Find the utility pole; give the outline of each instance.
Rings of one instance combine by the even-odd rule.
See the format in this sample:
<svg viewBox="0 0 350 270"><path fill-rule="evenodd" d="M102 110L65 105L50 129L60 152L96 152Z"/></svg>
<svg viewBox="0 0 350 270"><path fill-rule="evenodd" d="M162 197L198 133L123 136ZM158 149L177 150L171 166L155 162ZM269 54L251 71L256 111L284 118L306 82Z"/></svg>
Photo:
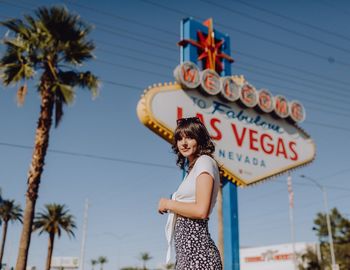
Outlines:
<svg viewBox="0 0 350 270"><path fill-rule="evenodd" d="M333 240L331 226L328 208L328 199L326 191L326 189L314 179L304 175L301 175L302 178L307 179L314 183L317 187L321 189L323 195L324 209L326 217L327 226L329 243L330 244L331 264L332 264L331 267L332 270L337 270L339 269L337 264L336 263Z"/></svg>
<svg viewBox="0 0 350 270"><path fill-rule="evenodd" d="M84 270L84 258L85 254L86 236L87 232L88 214L88 209L89 205L88 200L87 198L85 201L84 213L83 228L82 237L81 248L80 257L79 268L80 270Z"/></svg>
<svg viewBox="0 0 350 270"><path fill-rule="evenodd" d="M293 255L293 262L294 270L297 270L296 251L295 250L295 236L294 217L294 195L292 187L292 178L289 172L287 179L287 182L289 198L289 213L291 232L292 247Z"/></svg>

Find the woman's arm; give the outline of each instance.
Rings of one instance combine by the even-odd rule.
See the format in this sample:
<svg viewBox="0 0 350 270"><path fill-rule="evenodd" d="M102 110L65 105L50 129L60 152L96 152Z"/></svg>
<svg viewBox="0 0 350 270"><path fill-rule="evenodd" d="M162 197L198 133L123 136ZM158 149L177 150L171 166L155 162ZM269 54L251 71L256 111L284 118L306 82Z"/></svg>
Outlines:
<svg viewBox="0 0 350 270"><path fill-rule="evenodd" d="M212 192L214 181L213 177L209 174L207 172L203 172L197 177L196 182L196 201L193 203L189 203L166 199L164 198L160 199L158 209L159 213L163 214L169 210L179 215L190 218L197 219L204 219L208 217L209 213Z"/></svg>

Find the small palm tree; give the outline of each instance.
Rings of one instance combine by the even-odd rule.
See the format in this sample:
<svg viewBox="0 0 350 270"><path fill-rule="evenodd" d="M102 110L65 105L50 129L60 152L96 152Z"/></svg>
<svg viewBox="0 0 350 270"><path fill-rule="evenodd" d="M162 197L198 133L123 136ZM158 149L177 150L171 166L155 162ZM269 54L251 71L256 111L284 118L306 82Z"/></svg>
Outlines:
<svg viewBox="0 0 350 270"><path fill-rule="evenodd" d="M22 222L22 213L23 211L20 206L21 205L15 204L14 200L2 200L0 203L0 220L3 222L2 239L0 250L0 268L1 268L4 251L6 239L8 224L9 221L13 222L18 221Z"/></svg>
<svg viewBox="0 0 350 270"><path fill-rule="evenodd" d="M93 259L90 261L92 266L92 270L94 270L94 266L98 263L97 260Z"/></svg>
<svg viewBox="0 0 350 270"><path fill-rule="evenodd" d="M46 231L49 235L48 251L46 265L46 270L50 270L51 264L51 260L53 251L55 235L61 236L61 231L63 230L67 232L68 236L75 236L73 230L76 227L73 216L69 214L69 210L67 210L65 205L55 204L47 204L44 211L37 214L34 220L33 226L33 230L40 230L39 235Z"/></svg>
<svg viewBox="0 0 350 270"><path fill-rule="evenodd" d="M56 128L63 116L63 105L73 103L75 96L75 88L79 87L91 90L94 96L97 95L98 83L97 77L88 71L82 72L77 69L87 60L93 58L92 52L96 46L86 38L92 28L84 23L78 15L72 15L65 7L42 7L35 12L35 16L25 15L25 20L13 19L0 23L11 31L3 38L1 43L7 48L0 58L0 71L2 83L6 86L13 84L20 85L17 95L19 104L23 103L27 88L26 82L37 77L38 83L38 90L41 102L40 111L36 132L31 164L29 168L27 184L26 202L24 212L23 224L16 266L16 270L25 270L26 267L36 203L42 173L44 168L45 158L49 143L49 135L54 117Z"/></svg>
<svg viewBox="0 0 350 270"><path fill-rule="evenodd" d="M140 254L140 258L143 262L143 270L147 270L146 265L147 261L151 260L153 258L148 254L150 253L145 252Z"/></svg>
<svg viewBox="0 0 350 270"><path fill-rule="evenodd" d="M103 270L103 264L107 263L108 261L107 257L101 256L97 259L99 261L97 262L101 265L100 269Z"/></svg>

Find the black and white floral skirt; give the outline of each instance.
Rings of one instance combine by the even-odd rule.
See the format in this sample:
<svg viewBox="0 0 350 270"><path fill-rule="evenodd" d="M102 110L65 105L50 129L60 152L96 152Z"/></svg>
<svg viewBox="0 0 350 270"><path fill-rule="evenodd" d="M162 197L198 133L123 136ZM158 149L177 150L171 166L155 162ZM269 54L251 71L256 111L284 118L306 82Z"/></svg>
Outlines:
<svg viewBox="0 0 350 270"><path fill-rule="evenodd" d="M190 270L194 269L207 270L222 270L222 265L220 255L218 250L208 231L208 219L192 219L178 216L175 225L174 237L176 256L175 270Z"/></svg>

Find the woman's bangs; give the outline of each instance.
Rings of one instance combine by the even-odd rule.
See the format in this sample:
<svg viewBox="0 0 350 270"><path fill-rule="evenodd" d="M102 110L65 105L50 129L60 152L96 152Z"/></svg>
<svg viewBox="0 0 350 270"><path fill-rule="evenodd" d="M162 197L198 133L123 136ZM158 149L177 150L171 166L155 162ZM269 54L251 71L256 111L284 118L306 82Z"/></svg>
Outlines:
<svg viewBox="0 0 350 270"><path fill-rule="evenodd" d="M196 138L195 134L191 127L189 126L185 127L181 127L176 129L174 137L176 142L180 140L184 137L193 139L197 139Z"/></svg>

